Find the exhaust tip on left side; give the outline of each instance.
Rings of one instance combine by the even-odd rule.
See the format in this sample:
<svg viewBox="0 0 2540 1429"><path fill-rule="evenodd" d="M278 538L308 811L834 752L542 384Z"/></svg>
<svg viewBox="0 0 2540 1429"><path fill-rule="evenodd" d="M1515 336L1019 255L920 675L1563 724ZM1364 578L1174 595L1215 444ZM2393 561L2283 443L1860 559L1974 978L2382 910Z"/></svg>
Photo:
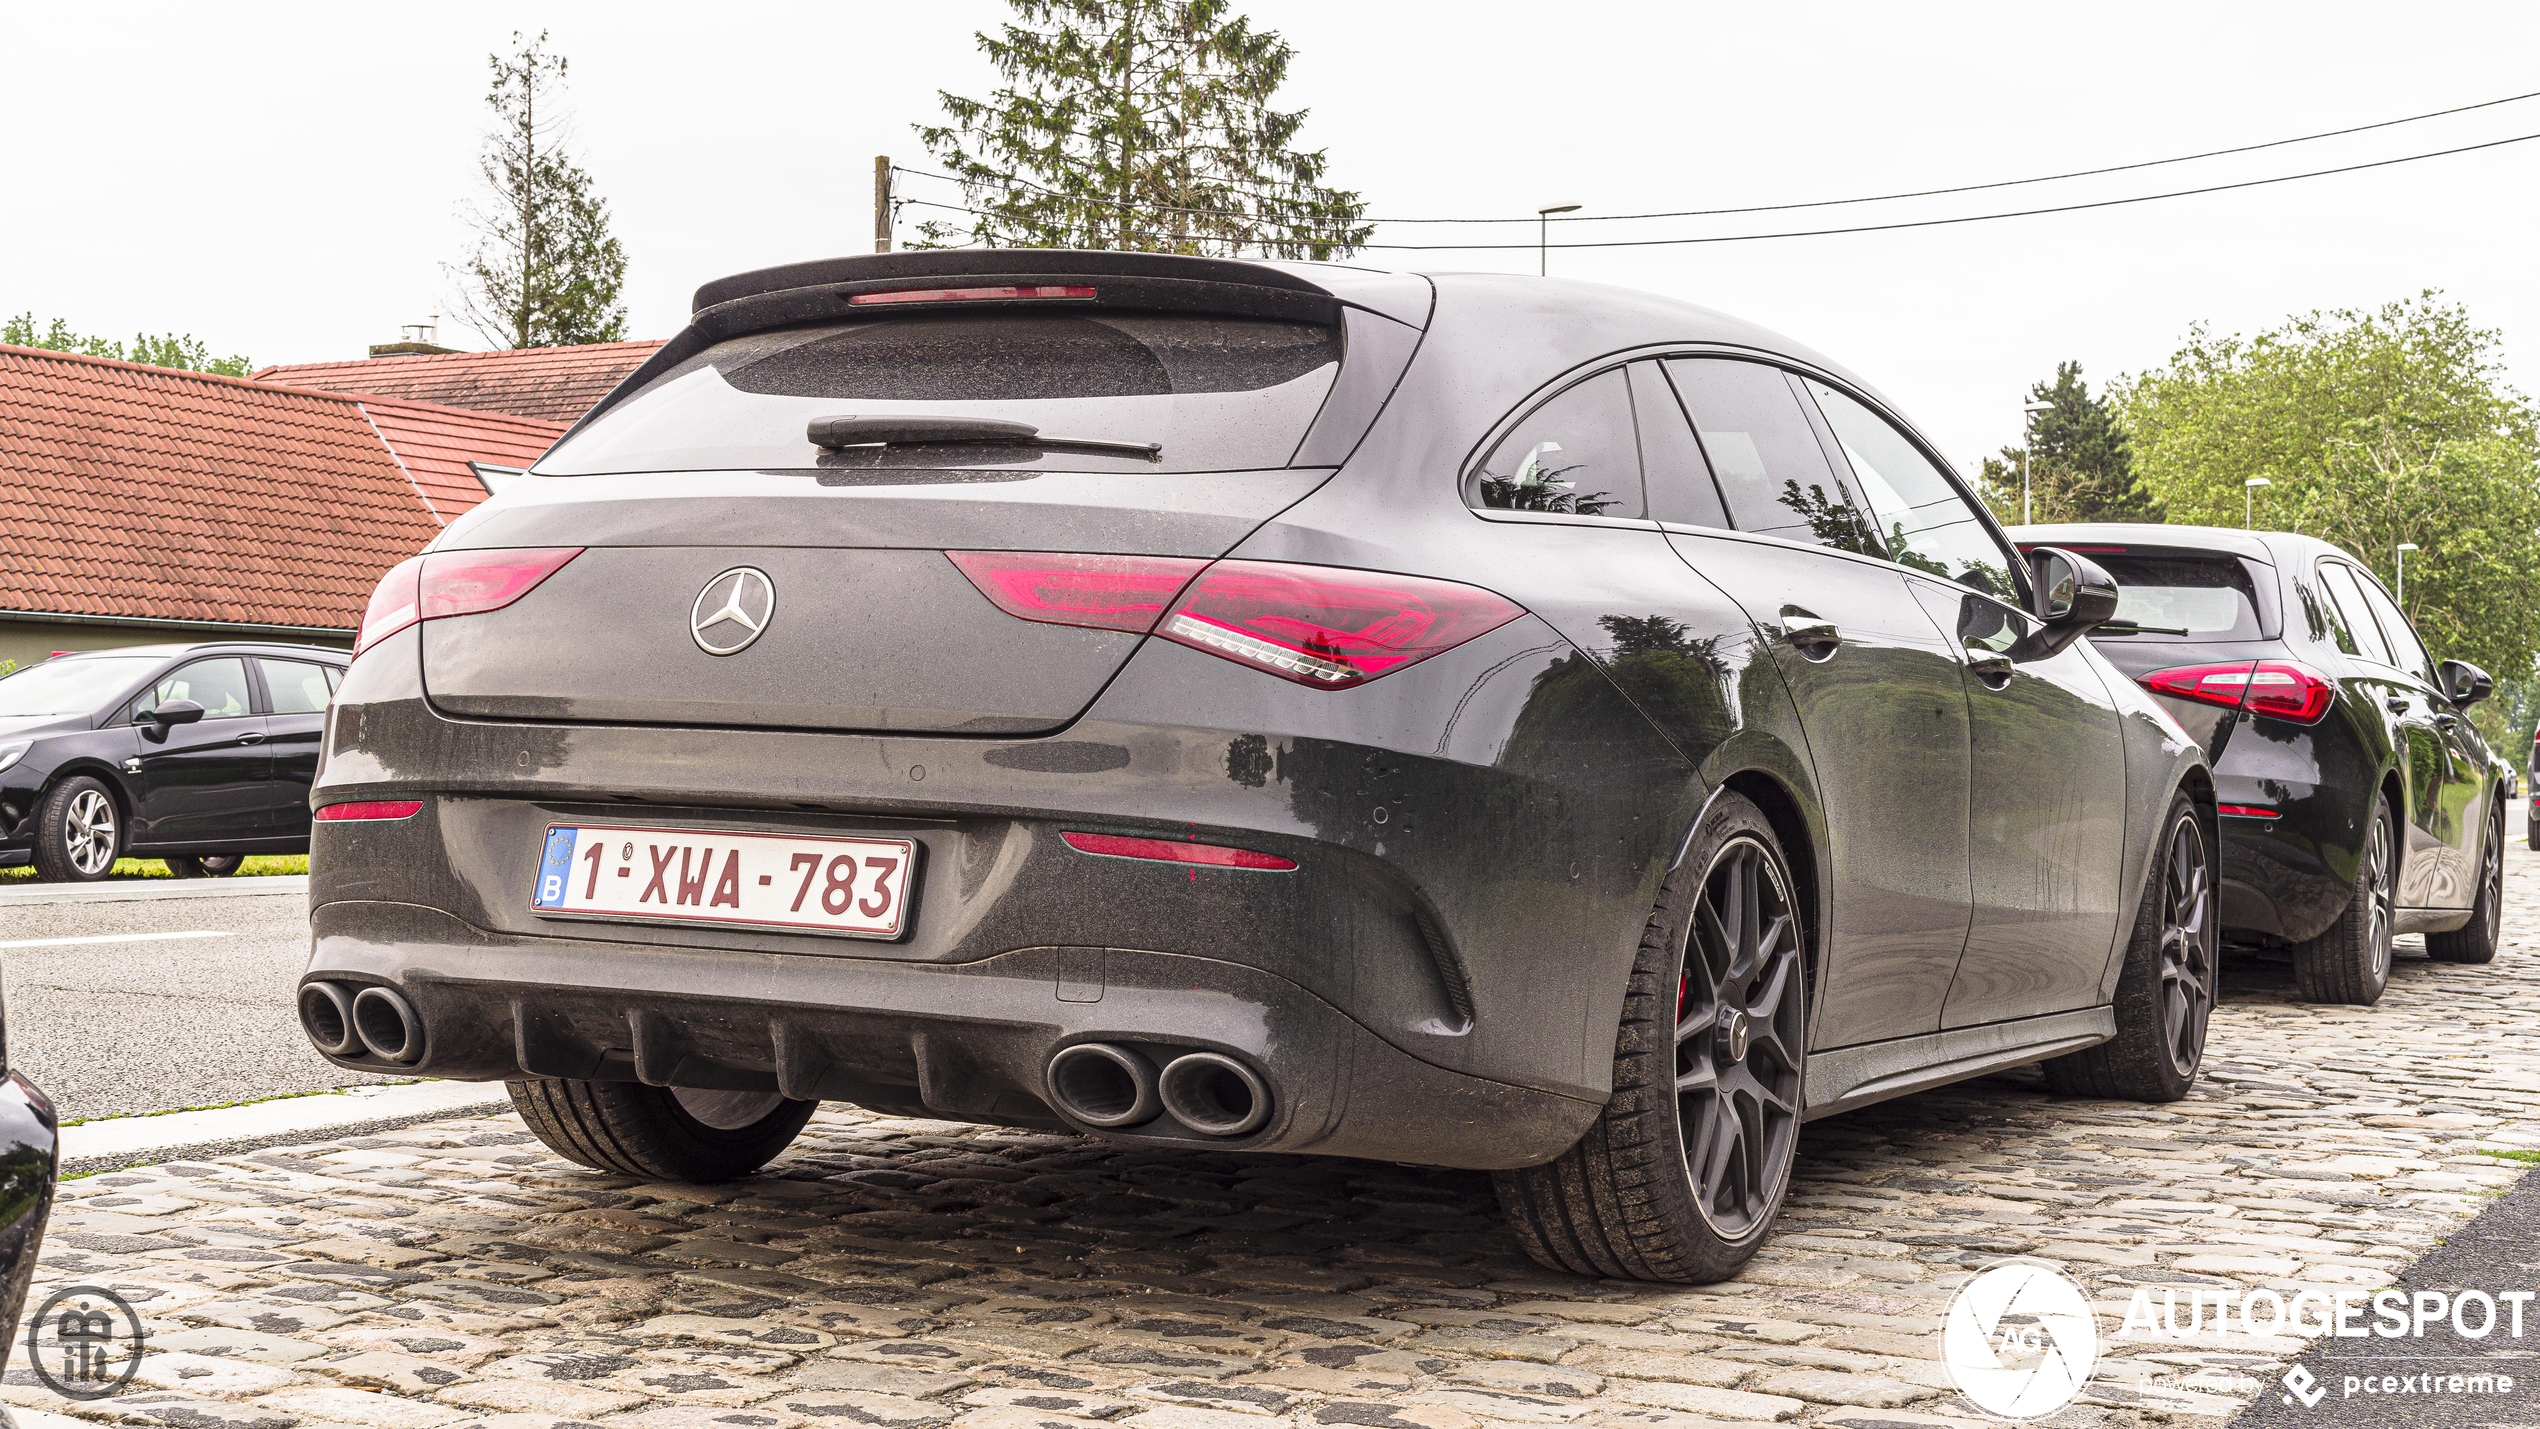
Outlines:
<svg viewBox="0 0 2540 1429"><path fill-rule="evenodd" d="M298 1008L304 1031L319 1051L331 1056L341 1057L358 1055L362 1048L355 1026L354 999L339 985L327 982L314 982L302 985L298 997Z"/></svg>
<svg viewBox="0 0 2540 1429"><path fill-rule="evenodd" d="M420 1061L425 1044L423 1025L411 1005L397 992L382 986L365 987L353 1000L353 1025L360 1042L376 1055L401 1065Z"/></svg>

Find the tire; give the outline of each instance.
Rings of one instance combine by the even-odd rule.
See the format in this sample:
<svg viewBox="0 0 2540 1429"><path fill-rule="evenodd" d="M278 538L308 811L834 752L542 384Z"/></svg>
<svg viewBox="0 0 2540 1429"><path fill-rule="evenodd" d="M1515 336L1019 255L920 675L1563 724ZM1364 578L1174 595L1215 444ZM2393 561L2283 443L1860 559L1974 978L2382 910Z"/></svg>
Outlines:
<svg viewBox="0 0 2540 1429"><path fill-rule="evenodd" d="M174 877L184 879L235 875L243 867L244 857L240 855L178 855L165 856L164 861Z"/></svg>
<svg viewBox="0 0 2540 1429"><path fill-rule="evenodd" d="M2480 885L2470 921L2457 930L2427 934L2424 941L2431 960L2461 964L2486 964L2493 961L2501 944L2502 861L2503 825L2500 818L2492 827L2482 846Z"/></svg>
<svg viewBox="0 0 2540 1429"><path fill-rule="evenodd" d="M2174 797L2145 887L2113 1002L2117 1033L2111 1040L2042 1063L2049 1089L2059 1095L2163 1103L2184 1098L2198 1074L2217 986L2219 933L2212 847L2197 805L2183 793Z"/></svg>
<svg viewBox="0 0 2540 1429"><path fill-rule="evenodd" d="M732 1093L663 1088L630 1082L543 1079L507 1081L506 1089L529 1129L554 1152L591 1169L666 1181L704 1183L732 1180L758 1170L784 1151L806 1124L817 1102L786 1099L774 1093Z"/></svg>
<svg viewBox="0 0 2540 1429"><path fill-rule="evenodd" d="M2526 846L2536 852L2540 852L2540 816L2526 816Z"/></svg>
<svg viewBox="0 0 2540 1429"><path fill-rule="evenodd" d="M1494 1173L1495 1190L1521 1243L1535 1261L1580 1275L1687 1283L1715 1282L1733 1276L1767 1239L1789 1187L1801 1115L1807 1027L1806 938L1785 860L1771 826L1751 801L1723 792L1702 819L1684 857L1663 884L1631 971L1616 1041L1613 1095L1579 1143L1546 1165Z"/></svg>
<svg viewBox="0 0 2540 1429"><path fill-rule="evenodd" d="M2294 948L2293 965L2298 994L2307 1001L2364 1005L2375 1003L2387 987L2392 961L2397 838L2396 823L2387 800L2375 794L2371 819L2348 904L2326 931Z"/></svg>
<svg viewBox="0 0 2540 1429"><path fill-rule="evenodd" d="M64 780L48 791L40 803L33 853L37 880L48 882L89 882L106 878L120 855L124 831L120 809L108 788L96 779L82 776Z"/></svg>

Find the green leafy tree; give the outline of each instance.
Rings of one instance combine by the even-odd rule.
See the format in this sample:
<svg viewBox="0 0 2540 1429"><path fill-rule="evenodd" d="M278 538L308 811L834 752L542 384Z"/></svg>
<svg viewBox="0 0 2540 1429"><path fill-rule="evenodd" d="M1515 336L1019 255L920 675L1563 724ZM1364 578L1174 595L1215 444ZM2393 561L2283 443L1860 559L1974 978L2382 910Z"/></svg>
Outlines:
<svg viewBox="0 0 2540 1429"><path fill-rule="evenodd" d="M136 334L130 345L107 338L75 334L64 320L56 317L40 329L32 311L0 322L0 343L128 361L145 365L239 377L245 376L254 369L246 355L213 358L207 345L189 334Z"/></svg>
<svg viewBox="0 0 2540 1429"><path fill-rule="evenodd" d="M2269 479L2256 495L2256 524L2323 537L2342 546L2395 586L2396 546L2411 541L2404 605L2436 656L2472 660L2507 682L2529 678L2540 642L2540 605L2529 594L2540 584L2540 444L2530 403L2503 381L2498 335L2431 291L2372 311L2342 310L2297 317L2257 337L2217 336L2199 325L2167 365L2124 383L2116 397L2140 469L2175 521L2240 525L2249 477Z"/></svg>
<svg viewBox="0 0 2540 1429"><path fill-rule="evenodd" d="M2135 469L2130 440L2109 396L2091 396L2078 362L2060 362L2053 381L2033 384L2027 401L2048 404L2050 409L2033 415L2028 453L2031 501L2038 521L2158 522L2165 519L2162 505ZM1984 460L1981 484L1997 514L2008 523L2021 521L2020 498L2023 453L2020 447L2004 447L1999 457Z"/></svg>
<svg viewBox="0 0 2540 1429"><path fill-rule="evenodd" d="M464 215L478 237L472 254L453 273L462 286L458 304L464 321L489 340L511 348L623 341L627 311L620 297L628 261L620 241L610 234L608 206L595 192L592 178L569 154L570 125L560 101L569 61L546 51L544 31L529 41L515 33L513 55L488 55L492 78L486 101L497 117L479 158L485 193Z"/></svg>
<svg viewBox="0 0 2540 1429"><path fill-rule="evenodd" d="M1295 51L1275 32L1255 29L1222 0L1010 0L1018 21L976 38L1005 84L985 100L940 94L949 123L917 127L930 153L959 181L972 214L966 224L922 223L919 246L1064 247L1325 260L1348 255L1372 233L1360 195L1323 186L1326 154L1292 147L1307 113L1270 107Z"/></svg>

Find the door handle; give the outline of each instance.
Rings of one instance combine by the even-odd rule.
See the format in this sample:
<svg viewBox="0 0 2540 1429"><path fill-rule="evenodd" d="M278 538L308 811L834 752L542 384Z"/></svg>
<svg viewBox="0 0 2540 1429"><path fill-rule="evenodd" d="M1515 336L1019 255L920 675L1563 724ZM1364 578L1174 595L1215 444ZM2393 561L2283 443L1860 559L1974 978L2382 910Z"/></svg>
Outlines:
<svg viewBox="0 0 2540 1429"><path fill-rule="evenodd" d="M264 734L250 732L239 736L234 743L241 745L251 745L263 742L266 737Z"/></svg>
<svg viewBox="0 0 2540 1429"><path fill-rule="evenodd" d="M2409 712L2411 705L2405 696L2393 694L2385 697L2385 706L2391 713L2404 715Z"/></svg>
<svg viewBox="0 0 2540 1429"><path fill-rule="evenodd" d="M2433 722L2440 728L2448 731L2456 727L2459 722L2459 716L2449 713L2438 713L2433 716Z"/></svg>
<svg viewBox="0 0 2540 1429"><path fill-rule="evenodd" d="M2007 655L1996 653L1970 656L1966 668L1990 688L2000 690L2008 684L2015 671L2014 663Z"/></svg>
<svg viewBox="0 0 2540 1429"><path fill-rule="evenodd" d="M1843 642L1837 625L1829 620L1798 614L1785 614L1780 623L1782 637L1808 658L1815 660L1830 659Z"/></svg>

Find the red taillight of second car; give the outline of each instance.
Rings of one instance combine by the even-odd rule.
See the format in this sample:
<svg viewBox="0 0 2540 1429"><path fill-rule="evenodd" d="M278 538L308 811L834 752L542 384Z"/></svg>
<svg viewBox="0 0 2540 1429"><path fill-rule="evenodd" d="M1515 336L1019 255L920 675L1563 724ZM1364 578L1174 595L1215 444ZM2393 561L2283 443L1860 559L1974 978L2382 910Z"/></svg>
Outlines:
<svg viewBox="0 0 2540 1429"><path fill-rule="evenodd" d="M533 548L521 549L442 552L412 558L392 569L375 590L358 632L353 655L357 656L386 637L420 621L493 611L512 604L579 555L583 548Z"/></svg>
<svg viewBox="0 0 2540 1429"><path fill-rule="evenodd" d="M1209 562L1197 558L988 551L952 551L945 554L984 596L1009 614L1030 621L1147 634L1185 586Z"/></svg>
<svg viewBox="0 0 2540 1429"><path fill-rule="evenodd" d="M420 811L423 802L417 800L397 800L393 801L357 801L322 806L315 811L314 818L321 822L366 821L397 821L412 817Z"/></svg>
<svg viewBox="0 0 2540 1429"><path fill-rule="evenodd" d="M2335 682L2310 667L2294 661L2243 660L2166 668L2140 676L2139 683L2155 693L2230 708L2243 708L2258 714L2305 725L2320 722L2335 700Z"/></svg>
<svg viewBox="0 0 2540 1429"><path fill-rule="evenodd" d="M1200 574L1155 631L1164 638L1318 689L1354 687L1429 658L1519 617L1524 611L1496 594L1469 586L1427 578L1282 563L1222 560Z"/></svg>

